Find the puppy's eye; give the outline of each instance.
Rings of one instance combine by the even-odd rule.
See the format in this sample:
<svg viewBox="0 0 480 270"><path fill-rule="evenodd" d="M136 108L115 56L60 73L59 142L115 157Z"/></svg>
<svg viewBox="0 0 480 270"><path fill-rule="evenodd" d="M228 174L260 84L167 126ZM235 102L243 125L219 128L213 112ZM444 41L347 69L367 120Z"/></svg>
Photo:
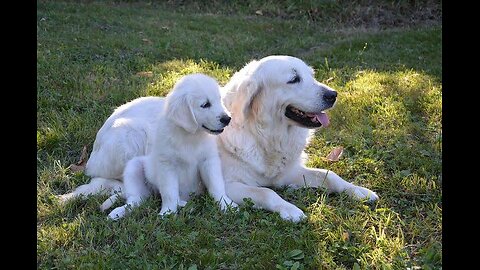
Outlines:
<svg viewBox="0 0 480 270"><path fill-rule="evenodd" d="M297 75L295 75L294 78L292 78L289 82L288 80L287 84L291 84L298 83L301 81L300 77Z"/></svg>
<svg viewBox="0 0 480 270"><path fill-rule="evenodd" d="M203 108L207 108L211 107L211 103L208 101L200 106Z"/></svg>

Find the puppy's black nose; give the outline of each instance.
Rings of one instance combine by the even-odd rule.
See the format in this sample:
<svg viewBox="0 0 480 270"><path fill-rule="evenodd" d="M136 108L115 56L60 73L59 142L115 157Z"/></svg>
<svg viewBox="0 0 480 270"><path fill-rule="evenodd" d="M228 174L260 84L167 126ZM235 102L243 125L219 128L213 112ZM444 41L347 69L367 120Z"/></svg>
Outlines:
<svg viewBox="0 0 480 270"><path fill-rule="evenodd" d="M334 103L336 99L337 95L337 92L335 91L329 90L324 93L323 98L326 102L330 103Z"/></svg>
<svg viewBox="0 0 480 270"><path fill-rule="evenodd" d="M225 115L220 118L220 122L226 126L228 125L231 119L232 118L227 115Z"/></svg>

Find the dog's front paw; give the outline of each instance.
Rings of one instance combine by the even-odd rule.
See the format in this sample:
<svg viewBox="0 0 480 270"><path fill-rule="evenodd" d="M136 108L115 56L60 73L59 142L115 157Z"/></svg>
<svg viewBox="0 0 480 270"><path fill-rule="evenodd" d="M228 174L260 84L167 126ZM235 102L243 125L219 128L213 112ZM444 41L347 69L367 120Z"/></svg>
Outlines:
<svg viewBox="0 0 480 270"><path fill-rule="evenodd" d="M168 216L169 215L176 215L177 211L176 207L174 210L173 210L169 208L162 208L159 213L158 215L163 218L164 217Z"/></svg>
<svg viewBox="0 0 480 270"><path fill-rule="evenodd" d="M182 207L186 206L187 202L188 201L181 200L178 202L178 206L181 207Z"/></svg>
<svg viewBox="0 0 480 270"><path fill-rule="evenodd" d="M358 200L366 200L369 202L373 202L377 200L378 200L379 196L374 192L366 188L359 186L353 186L353 187L347 190L347 191L349 194L349 195Z"/></svg>
<svg viewBox="0 0 480 270"><path fill-rule="evenodd" d="M296 223L306 218L306 216L301 209L292 204L287 205L283 206L278 211L282 219L294 222Z"/></svg>

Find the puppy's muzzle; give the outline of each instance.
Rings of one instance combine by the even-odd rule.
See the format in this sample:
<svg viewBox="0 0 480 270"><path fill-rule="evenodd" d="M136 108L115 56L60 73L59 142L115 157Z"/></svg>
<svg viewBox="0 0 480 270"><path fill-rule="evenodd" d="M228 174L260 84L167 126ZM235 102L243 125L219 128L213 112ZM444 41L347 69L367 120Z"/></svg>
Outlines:
<svg viewBox="0 0 480 270"><path fill-rule="evenodd" d="M220 122L225 126L227 126L230 122L231 121L231 117L227 116L229 115L224 115L220 118Z"/></svg>

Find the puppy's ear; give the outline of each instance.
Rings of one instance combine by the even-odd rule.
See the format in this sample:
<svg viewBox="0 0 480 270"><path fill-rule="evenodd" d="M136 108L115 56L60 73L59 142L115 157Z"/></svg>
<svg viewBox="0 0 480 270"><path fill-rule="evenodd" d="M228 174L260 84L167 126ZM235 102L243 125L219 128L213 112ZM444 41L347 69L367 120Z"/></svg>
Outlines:
<svg viewBox="0 0 480 270"><path fill-rule="evenodd" d="M173 95L167 96L165 108L166 112L166 117L172 121L177 125L181 127L190 133L195 133L198 128L198 123L193 112L192 101L190 95L179 95L171 94Z"/></svg>

